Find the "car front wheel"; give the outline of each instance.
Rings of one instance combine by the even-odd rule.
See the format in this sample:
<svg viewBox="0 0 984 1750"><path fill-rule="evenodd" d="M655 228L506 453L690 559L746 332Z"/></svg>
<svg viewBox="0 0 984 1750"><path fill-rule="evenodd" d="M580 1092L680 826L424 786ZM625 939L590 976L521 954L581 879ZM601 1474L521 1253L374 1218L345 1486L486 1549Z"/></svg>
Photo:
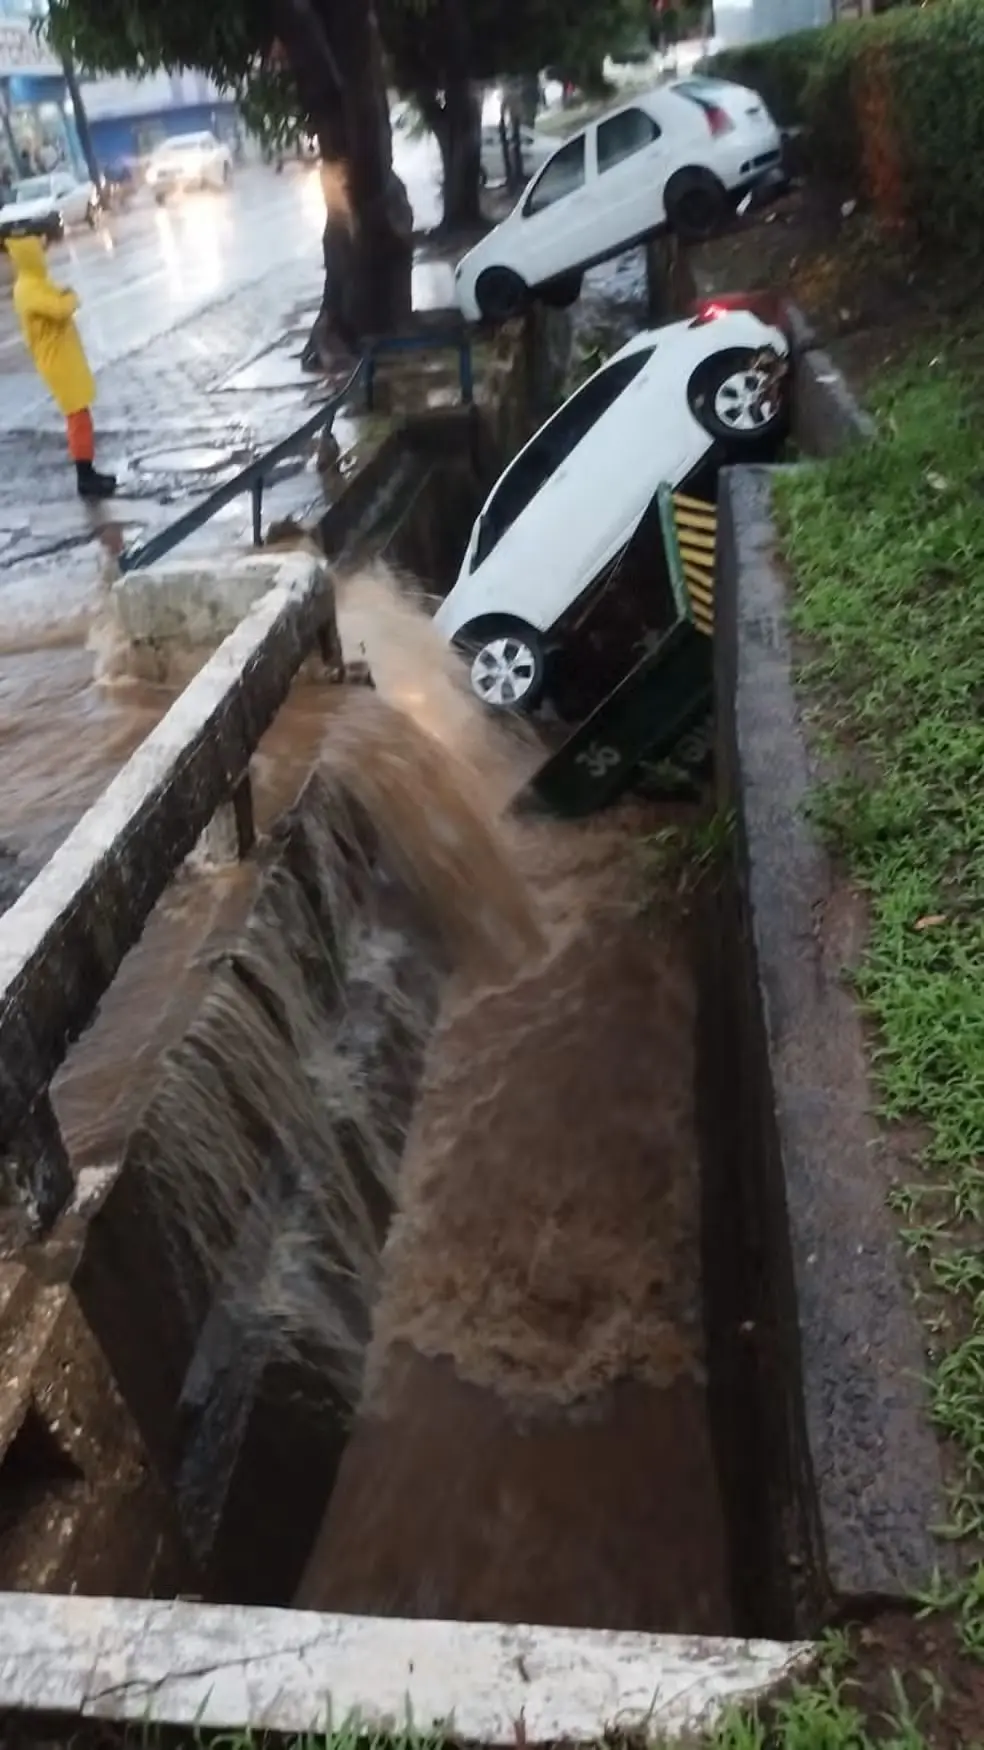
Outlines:
<svg viewBox="0 0 984 1750"><path fill-rule="evenodd" d="M788 414L788 379L785 370L774 368L780 362L767 353L756 353L748 349L730 349L709 357L694 374L689 387L689 403L694 416L709 434L722 442L731 453L763 448L784 437Z"/></svg>
<svg viewBox="0 0 984 1750"><path fill-rule="evenodd" d="M457 637L456 643L468 660L471 691L482 703L494 710L532 711L542 696L545 677L546 661L541 638L535 630L519 620L501 618L466 627Z"/></svg>
<svg viewBox="0 0 984 1750"><path fill-rule="evenodd" d="M724 226L730 211L728 195L721 181L709 171L701 167L694 166L680 169L670 179L665 189L664 200L667 221L674 232L685 242L699 242L714 236Z"/></svg>
<svg viewBox="0 0 984 1750"><path fill-rule="evenodd" d="M475 295L482 317L490 323L501 324L522 314L528 301L528 288L520 276L512 270L502 267L485 269L479 276L476 284Z"/></svg>

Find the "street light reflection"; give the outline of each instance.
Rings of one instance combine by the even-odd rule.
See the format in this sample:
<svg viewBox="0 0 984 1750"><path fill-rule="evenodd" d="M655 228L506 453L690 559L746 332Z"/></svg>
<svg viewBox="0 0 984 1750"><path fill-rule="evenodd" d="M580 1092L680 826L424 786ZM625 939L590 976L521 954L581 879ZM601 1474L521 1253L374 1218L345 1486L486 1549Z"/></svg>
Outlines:
<svg viewBox="0 0 984 1750"><path fill-rule="evenodd" d="M218 223L214 202L206 198L184 197L174 216L161 207L155 215L157 232L170 295L176 301L209 294L221 288L223 276L222 226Z"/></svg>

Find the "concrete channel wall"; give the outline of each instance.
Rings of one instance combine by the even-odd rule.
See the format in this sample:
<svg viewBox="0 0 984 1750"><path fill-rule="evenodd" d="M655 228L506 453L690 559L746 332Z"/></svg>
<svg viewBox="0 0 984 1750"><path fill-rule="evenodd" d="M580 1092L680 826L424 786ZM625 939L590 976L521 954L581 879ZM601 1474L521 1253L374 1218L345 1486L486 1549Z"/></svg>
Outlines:
<svg viewBox="0 0 984 1750"><path fill-rule="evenodd" d="M952 1564L948 1547L933 1531L946 1522L946 1496L924 1379L924 1343L887 1200L890 1179L876 1122L863 1025L847 980L864 943L863 909L835 872L808 815L816 778L797 701L788 590L773 513L774 468L726 469L720 487L715 641L718 804L734 828L727 875L706 898L701 1032L705 1135L706 1263L722 1451L732 1454L726 1484L737 1501L758 1501L758 1514L746 1514L739 1564L762 1599L795 1625L852 1617L880 1603L904 1604ZM828 357L811 350L799 418L805 441L824 455L869 438L873 430ZM756 1491L752 1474L761 1456L739 1433L756 1421L769 1487ZM782 1574L783 1540L793 1559Z"/></svg>

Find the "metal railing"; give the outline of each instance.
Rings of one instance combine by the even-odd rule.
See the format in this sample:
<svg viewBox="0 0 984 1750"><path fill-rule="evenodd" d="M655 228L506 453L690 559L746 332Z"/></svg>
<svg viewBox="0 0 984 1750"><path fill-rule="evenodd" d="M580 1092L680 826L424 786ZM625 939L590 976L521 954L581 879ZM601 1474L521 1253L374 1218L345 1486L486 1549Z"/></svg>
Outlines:
<svg viewBox="0 0 984 1750"><path fill-rule="evenodd" d="M330 431L336 414L362 382L365 392L365 407L372 412L375 399L375 382L378 359L385 354L451 347L458 351L459 379L462 403L470 406L474 400L474 371L470 336L465 329L449 333L428 333L374 338L342 387L299 427L142 545L121 553L118 568L125 573L148 568L209 522L221 509L248 492L252 500L252 539L256 548L262 545L263 490L272 472L285 461L303 451L317 435Z"/></svg>

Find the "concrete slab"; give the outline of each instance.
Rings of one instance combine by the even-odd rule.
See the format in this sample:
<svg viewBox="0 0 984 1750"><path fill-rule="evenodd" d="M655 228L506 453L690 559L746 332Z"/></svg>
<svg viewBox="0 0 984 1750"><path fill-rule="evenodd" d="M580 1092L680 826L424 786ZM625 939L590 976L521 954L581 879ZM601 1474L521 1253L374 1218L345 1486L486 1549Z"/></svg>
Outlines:
<svg viewBox="0 0 984 1750"><path fill-rule="evenodd" d="M0 1708L7 1714L53 1713L201 1730L238 1729L303 1735L357 1721L366 1737L412 1725L415 1734L485 1747L601 1743L614 1736L661 1744L686 1741L713 1728L727 1708L760 1699L779 1683L808 1672L813 1654L809 1644L677 1637L525 1626L365 1618L243 1607L0 1594Z"/></svg>
<svg viewBox="0 0 984 1750"><path fill-rule="evenodd" d="M225 558L220 562L173 556L143 571L130 572L112 584L109 606L120 629L132 644L180 644L182 648L213 648L239 624L260 597L285 578L292 580L299 570L306 576L317 569L317 562L303 555L298 558L260 552Z"/></svg>

